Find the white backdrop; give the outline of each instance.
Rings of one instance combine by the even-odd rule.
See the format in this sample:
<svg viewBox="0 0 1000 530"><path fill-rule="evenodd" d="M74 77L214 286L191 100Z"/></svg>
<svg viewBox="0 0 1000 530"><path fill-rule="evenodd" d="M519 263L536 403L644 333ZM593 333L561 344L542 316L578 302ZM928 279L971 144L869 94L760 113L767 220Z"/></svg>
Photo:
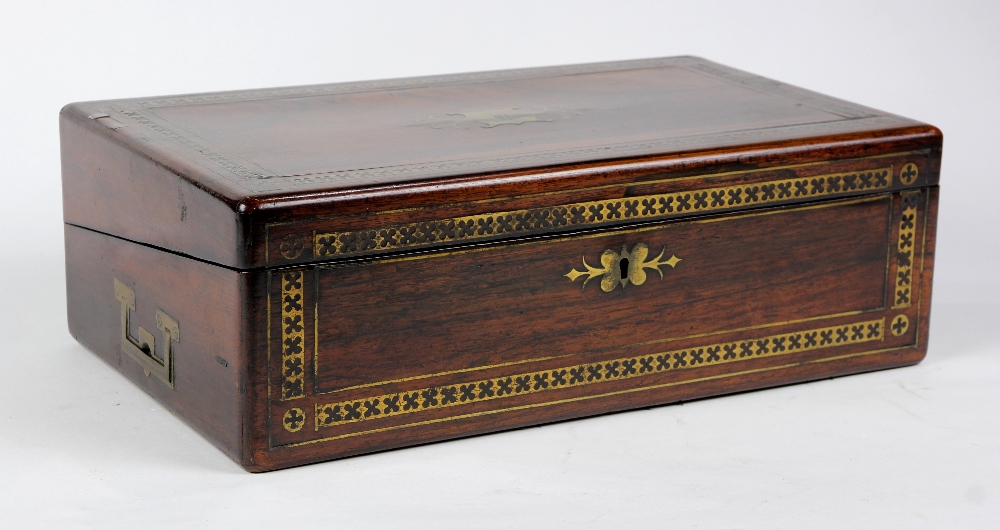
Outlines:
<svg viewBox="0 0 1000 530"><path fill-rule="evenodd" d="M314 528L518 528L560 527L835 528L1000 528L1000 237L1000 165L995 158L1000 147L1000 6L990 2L570 2L280 2L173 2L5 2L0 9L0 355L0 526L7 528ZM57 114L70 101L343 81L675 55L691 54L937 125L945 132L938 254L929 357L919 366L534 428L250 476L70 337L65 321Z"/></svg>

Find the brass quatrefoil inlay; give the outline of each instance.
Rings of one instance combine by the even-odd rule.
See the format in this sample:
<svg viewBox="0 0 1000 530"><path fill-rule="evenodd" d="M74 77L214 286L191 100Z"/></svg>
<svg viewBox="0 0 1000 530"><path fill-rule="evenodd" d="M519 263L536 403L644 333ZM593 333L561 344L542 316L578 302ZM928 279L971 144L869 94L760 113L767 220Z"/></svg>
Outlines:
<svg viewBox="0 0 1000 530"><path fill-rule="evenodd" d="M629 283L636 285L642 285L647 279L646 269L654 269L663 279L663 272L659 267L667 265L673 268L682 260L674 255L662 262L665 251L665 247L656 258L647 260L649 249L645 244L639 243L634 246L630 252L624 245L620 253L607 248L600 256L601 268L593 267L588 264L584 255L582 260L585 271L577 271L575 268L565 275L572 281L586 275L582 288L592 279L602 275L601 289L606 292L612 292L619 284L624 288Z"/></svg>

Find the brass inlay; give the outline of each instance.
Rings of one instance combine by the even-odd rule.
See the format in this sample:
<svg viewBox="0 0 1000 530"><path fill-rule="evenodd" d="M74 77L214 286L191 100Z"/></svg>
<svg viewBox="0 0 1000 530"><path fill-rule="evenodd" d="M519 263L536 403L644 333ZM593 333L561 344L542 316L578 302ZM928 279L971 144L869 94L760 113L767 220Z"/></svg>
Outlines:
<svg viewBox="0 0 1000 530"><path fill-rule="evenodd" d="M296 407L297 408L292 408L285 412L282 419L282 424L285 430L289 432L296 432L302 429L306 422L305 412L301 409Z"/></svg>
<svg viewBox="0 0 1000 530"><path fill-rule="evenodd" d="M915 229L917 222L917 206L920 192L901 193L901 211L897 242L897 262L894 293L892 309L911 307L916 279L913 275L913 265L915 245Z"/></svg>
<svg viewBox="0 0 1000 530"><path fill-rule="evenodd" d="M281 368L282 377L281 396L283 400L298 398L304 396L304 341L305 337L304 324L303 298L304 290L303 286L304 276L303 271L292 271L281 274L281 294L282 363Z"/></svg>
<svg viewBox="0 0 1000 530"><path fill-rule="evenodd" d="M449 127L462 129L471 127L492 128L503 125L519 125L531 122L553 122L559 119L566 119L584 114L581 110L564 108L549 109L544 107L513 107L515 108L493 109L449 113L445 115L431 116L424 119L417 120L415 124L427 125L434 129Z"/></svg>
<svg viewBox="0 0 1000 530"><path fill-rule="evenodd" d="M666 265L674 268L681 260L673 255L665 261L661 261L665 253L665 247L657 257L647 261L649 250L645 244L638 243L629 252L624 245L620 253L607 248L600 256L601 268L592 267L586 262L585 255L582 260L586 270L582 272L575 269L564 275L573 281L582 276L588 276L584 280L581 289L592 279L598 276L604 276L601 282L601 289L606 292L611 292L620 284L624 290L626 284L642 285L646 280L647 276L645 269L652 269L659 273L661 280L664 275L660 267Z"/></svg>
<svg viewBox="0 0 1000 530"><path fill-rule="evenodd" d="M620 347L630 347L698 338L737 332L755 330L814 321L852 316L869 312L867 309L828 314L799 319L794 319L752 326L645 341L623 345ZM334 389L318 394L328 394L361 388L366 388L453 374L471 372L566 357L574 354L565 354L556 356L545 356L504 363L483 365L460 369L411 376L356 385ZM779 215L792 211L823 209L842 206L889 200L887 196L874 196L812 205L801 205L792 210L775 210L752 212L717 218L691 220L687 222L698 224L724 222L742 218ZM665 229L661 226L648 226L636 228L628 228L606 233L598 233L564 236L560 238L541 241L529 241L512 244L518 246L532 246L543 245L558 241L605 238L625 234L638 234ZM476 247L449 251L420 254L396 258L384 258L371 261L367 264L397 263L409 261L442 258L454 255L491 251L489 247ZM314 369L318 375L318 350ZM891 263L886 262L886 274L888 274ZM316 329L318 334L318 307L316 319Z"/></svg>
<svg viewBox="0 0 1000 530"><path fill-rule="evenodd" d="M721 380L753 374L772 372L805 365L826 363L908 349L913 346L903 346L871 350L854 353L780 365L764 367L676 381L594 394L590 394L551 401L494 409L407 423L351 432L288 444L284 447L296 447L355 437L453 421L530 409L539 408L598 399L614 396L631 394L678 386L694 384L709 381Z"/></svg>
<svg viewBox="0 0 1000 530"><path fill-rule="evenodd" d="M819 198L837 196L852 192L888 189L892 183L892 166L884 168L769 181L755 184L716 187L697 190L574 203L560 206L497 212L413 223L398 224L369 229L314 234L314 254L317 258L346 256L375 251L414 248L445 242L483 240L502 236L521 235L563 228L583 228L627 221L664 219L672 217L790 201L799 198Z"/></svg>
<svg viewBox="0 0 1000 530"><path fill-rule="evenodd" d="M279 249L282 256L289 260L294 259L300 256L305 246L305 242L296 234L290 234L283 238L280 244Z"/></svg>
<svg viewBox="0 0 1000 530"><path fill-rule="evenodd" d="M894 336L898 336L901 335L907 331L909 324L909 320L906 315L900 314L894 318L890 326L891 331Z"/></svg>
<svg viewBox="0 0 1000 530"><path fill-rule="evenodd" d="M847 324L708 345L647 355L635 356L453 384L332 403L315 405L316 429L423 411L470 404L517 396L641 377L653 374L716 365L755 358L770 357L880 340L884 338L884 318Z"/></svg>
<svg viewBox="0 0 1000 530"><path fill-rule="evenodd" d="M162 332L164 346L162 356L156 355L155 337L143 327L138 326L138 340L130 335L131 312L136 310L134 290L115 278L114 283L115 296L121 303L121 334L120 341L121 351L139 363L147 377L153 374L168 386L174 389L173 343L179 343L179 323L157 307L156 311L156 325Z"/></svg>
<svg viewBox="0 0 1000 530"><path fill-rule="evenodd" d="M917 166L913 163L906 163L903 167L900 173L900 181L904 184L908 185L913 183L916 179L919 173Z"/></svg>

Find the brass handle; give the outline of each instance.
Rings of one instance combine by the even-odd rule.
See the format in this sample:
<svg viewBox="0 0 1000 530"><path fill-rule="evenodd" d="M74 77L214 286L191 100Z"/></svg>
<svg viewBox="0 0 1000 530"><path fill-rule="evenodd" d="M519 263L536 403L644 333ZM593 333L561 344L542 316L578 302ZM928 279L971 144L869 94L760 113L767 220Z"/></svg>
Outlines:
<svg viewBox="0 0 1000 530"><path fill-rule="evenodd" d="M665 261L661 261L665 253L665 247L655 259L647 260L649 252L647 245L640 243L634 246L629 252L624 245L620 253L610 249L604 250L600 256L601 268L593 267L588 264L584 256L582 260L586 270L582 272L575 269L564 275L573 281L582 276L587 276L584 280L582 290L591 279L604 275L601 281L601 289L605 292L612 292L619 284L624 289L627 284L641 285L647 280L646 268L658 271L662 280L663 272L660 267L667 264L673 269L681 259L673 255Z"/></svg>
<svg viewBox="0 0 1000 530"><path fill-rule="evenodd" d="M156 313L156 324L163 334L164 344L162 358L156 354L154 336L142 327L138 327L138 339L132 337L129 333L131 314L135 309L135 291L115 278L114 281L115 295L121 304L121 350L140 364L147 376L154 375L170 387L174 389L173 351L172 344L179 342L179 323L157 307Z"/></svg>

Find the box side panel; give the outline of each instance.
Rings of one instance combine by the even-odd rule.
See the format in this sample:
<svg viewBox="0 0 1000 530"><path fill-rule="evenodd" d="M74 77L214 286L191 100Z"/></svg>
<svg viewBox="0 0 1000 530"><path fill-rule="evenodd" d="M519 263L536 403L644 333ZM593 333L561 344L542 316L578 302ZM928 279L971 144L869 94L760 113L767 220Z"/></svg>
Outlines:
<svg viewBox="0 0 1000 530"><path fill-rule="evenodd" d="M131 127L110 118L88 119L90 109L80 105L67 105L60 114L60 129L64 218L65 222L237 268L244 264L244 251L239 218L232 200L222 198L178 175L198 173L199 169L175 159L169 168L166 154L156 161L148 157L155 144Z"/></svg>
<svg viewBox="0 0 1000 530"><path fill-rule="evenodd" d="M266 351L256 352L268 393L255 399L254 470L264 470L553 421L916 363L925 357L937 197L937 186L858 198L619 229L388 258L271 271L266 293L270 317Z"/></svg>
<svg viewBox="0 0 1000 530"><path fill-rule="evenodd" d="M925 208L927 213L922 220L917 217L916 235L922 235L918 242L919 248L915 250L914 255L918 261L914 261L914 268L913 272L914 284L918 290L914 299L919 320L917 324L917 343L921 348L921 356L926 355L929 338L933 278L935 258L940 187L934 186L928 188L925 199L926 203L920 207ZM897 271L896 283L898 288L900 279ZM921 209L918 209L916 214L920 215Z"/></svg>
<svg viewBox="0 0 1000 530"><path fill-rule="evenodd" d="M246 314L249 275L73 226L65 225L68 314L70 332L78 341L103 359L238 462L243 460L244 400L247 392L246 363L250 332Z"/></svg>

